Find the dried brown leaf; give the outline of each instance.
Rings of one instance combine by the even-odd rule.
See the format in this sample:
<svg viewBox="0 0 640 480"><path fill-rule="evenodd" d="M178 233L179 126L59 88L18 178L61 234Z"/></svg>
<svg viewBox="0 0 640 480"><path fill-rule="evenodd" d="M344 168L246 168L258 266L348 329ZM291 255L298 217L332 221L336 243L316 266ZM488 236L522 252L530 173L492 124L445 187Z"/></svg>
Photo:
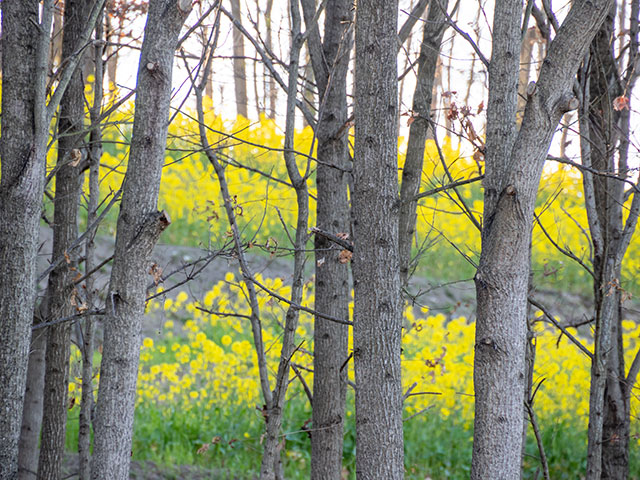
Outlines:
<svg viewBox="0 0 640 480"><path fill-rule="evenodd" d="M157 286L161 283L163 270L162 269L157 263L153 263L150 267L150 268L148 273L153 277L154 284Z"/></svg>
<svg viewBox="0 0 640 480"><path fill-rule="evenodd" d="M351 261L353 253L348 250L345 249L340 252L338 259L340 263L345 264Z"/></svg>
<svg viewBox="0 0 640 480"><path fill-rule="evenodd" d="M82 158L82 154L80 150L75 148L71 150L70 154L71 162L71 166L75 167L78 166Z"/></svg>
<svg viewBox="0 0 640 480"><path fill-rule="evenodd" d="M624 96L619 96L614 99L613 102L613 106L614 110L618 111L625 110L629 110L630 106L630 102L629 98L623 95Z"/></svg>

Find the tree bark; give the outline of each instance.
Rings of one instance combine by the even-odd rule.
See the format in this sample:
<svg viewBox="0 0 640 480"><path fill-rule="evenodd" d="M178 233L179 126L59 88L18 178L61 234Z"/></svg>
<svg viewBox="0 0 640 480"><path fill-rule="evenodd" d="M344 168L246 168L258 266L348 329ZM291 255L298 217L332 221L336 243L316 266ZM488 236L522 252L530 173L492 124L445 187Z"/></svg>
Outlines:
<svg viewBox="0 0 640 480"><path fill-rule="evenodd" d="M397 1L385 2L362 0L358 2L355 34L356 55L355 68L355 143L353 175L354 184L352 201L354 240L353 264L354 294L354 354L356 389L356 476L365 479L402 479L404 474L403 453L401 363L401 305L398 242L399 203L397 165L398 104L397 91Z"/></svg>
<svg viewBox="0 0 640 480"><path fill-rule="evenodd" d="M275 120L278 90L272 74L265 74L267 80L265 86L266 89L265 94L265 108L266 108L267 97L269 101L268 118ZM265 44L268 51L273 51L273 39L272 16L273 0L267 0L266 3L265 13L266 31L266 42Z"/></svg>
<svg viewBox="0 0 640 480"><path fill-rule="evenodd" d="M19 443L18 480L31 480L37 478L38 448L42 423L45 359L46 346L47 342L46 328L32 333L29 354L29 358L20 438ZM36 313L34 317L34 325L43 321L43 315ZM35 311L41 310L45 307L41 304Z"/></svg>
<svg viewBox="0 0 640 480"><path fill-rule="evenodd" d="M89 191L87 205L87 225L93 225L98 215L99 200L100 161L102 154L102 134L100 122L100 118L104 93L104 67L102 58L105 49L103 45L99 43L103 38L103 25L104 21L101 15L96 24L95 39L99 42L94 48L94 92L93 105L90 111L92 130L90 134L89 165ZM78 476L80 480L89 480L91 475L91 447L92 417L94 406L93 360L95 331L94 318L90 316L85 319L82 331L82 389L79 418L78 439L78 459L79 469ZM97 225L88 235L85 245L85 272L91 272L96 265L94 238L98 229ZM94 289L94 278L90 276L85 280L86 303L89 309L93 309L97 293Z"/></svg>
<svg viewBox="0 0 640 480"><path fill-rule="evenodd" d="M282 443L280 439L282 421L285 404L285 397L289 382L290 363L295 350L295 333L298 325L299 311L294 306L302 303L304 263L306 259L305 248L308 238L309 195L307 187L307 173L301 174L296 162L294 151L295 115L296 110L299 57L303 41L301 30L301 19L298 0L291 0L289 4L291 16L291 45L288 72L287 103L284 148L284 159L290 181L295 190L297 211L296 232L294 243L294 267L291 291L291 304L287 310L282 341L282 347L271 401L265 408L266 431L264 437L264 448L260 474L261 480L280 480L284 478L281 456Z"/></svg>
<svg viewBox="0 0 640 480"><path fill-rule="evenodd" d="M47 292L47 322L76 313L74 302L81 302L75 295L72 281L77 264L78 253L68 250L78 235L77 217L82 175L79 170L84 124L84 83L79 68L73 75L61 101L58 128L59 132L54 214L52 261L65 255L66 261L62 262L49 274ZM70 344L70 322L48 326L41 444L38 469L38 479L60 479L65 445ZM93 2L89 0L68 0L65 4L62 46L62 58L67 58L76 53Z"/></svg>
<svg viewBox="0 0 640 480"><path fill-rule="evenodd" d="M438 6L432 1L423 30L423 35L418 62L417 81L414 93L412 109L412 122L410 126L405 164L402 173L402 181L400 193L401 202L399 224L399 239L400 275L402 283L405 287L409 279L411 260L411 249L415 232L417 201L413 199L418 192L422 176L425 146L431 122L431 108L436 70L442 39L447 26L444 13L448 7L448 0L443 0Z"/></svg>
<svg viewBox="0 0 640 480"><path fill-rule="evenodd" d="M118 220L115 253L106 306L103 354L96 417L92 479L106 478L124 480L128 478L131 449L137 375L141 340L141 328L145 305L147 277L151 252L160 234L171 223L166 213L157 211L157 201L166 144L174 53L181 28L191 8L191 0L151 0L139 64L133 129L129 162L123 188L123 196Z"/></svg>
<svg viewBox="0 0 640 480"><path fill-rule="evenodd" d="M1 168L0 193L0 302L0 479L16 478L18 468L18 441L20 434L35 295L35 261L37 250L38 229L44 185L45 167L42 144L36 146L36 131L34 121L36 110L36 52L38 48L38 1L6 0L2 2L2 117L0 143Z"/></svg>
<svg viewBox="0 0 640 480"><path fill-rule="evenodd" d="M244 48L244 35L234 26L232 35L233 39L233 67L235 94L236 100L237 114L247 118L248 114L247 80L246 73L245 53ZM240 22L242 17L241 11L240 0L230 0L232 16Z"/></svg>
<svg viewBox="0 0 640 480"><path fill-rule="evenodd" d="M630 389L626 379L621 321L622 300L621 283L622 262L627 248L624 240L627 228L634 230L638 212L631 207L626 224L623 220L624 183L616 178L601 176L585 171L583 178L587 210L593 246L594 298L596 326L595 333L595 348L592 365L587 463L587 478L626 479L628 475L630 414ZM628 176L629 111L614 109L614 99L625 94L623 90L633 88L634 76L623 79L617 64L613 47L616 10L612 7L604 23L592 43L581 86L588 100L580 111L581 143L584 165L600 171L623 177ZM630 66L638 51L636 23L634 45L633 34L628 50ZM631 15L638 16L638 1Z"/></svg>
<svg viewBox="0 0 640 480"><path fill-rule="evenodd" d="M315 128L318 140L316 181L317 189L316 219L318 228L335 233L350 233L349 202L347 193L348 171L347 104L347 87L346 82L352 39L352 26L351 3L344 0L329 0L326 6L324 37L321 43L317 25L313 25L315 0L302 1L307 30L316 29L308 39L309 51L318 88L319 118ZM347 380L347 368L342 368L348 356L349 327L317 317L314 323L314 373L311 446L311 479L341 479L344 429L343 430ZM340 248L318 234L315 238L315 311L346 320L349 316L349 264L340 260Z"/></svg>
<svg viewBox="0 0 640 480"><path fill-rule="evenodd" d="M562 115L577 106L571 91L577 68L612 2L608 0L574 3L550 47L535 87L530 90L520 131L516 132L517 83L519 71L521 0L497 2L494 14L492 57L489 73L489 99L487 115L486 168L481 258L475 278L477 297L477 314L474 371L475 405L474 440L471 479L495 478L520 479L525 375L526 309L529 269L529 248L535 200L542 169L553 133Z"/></svg>

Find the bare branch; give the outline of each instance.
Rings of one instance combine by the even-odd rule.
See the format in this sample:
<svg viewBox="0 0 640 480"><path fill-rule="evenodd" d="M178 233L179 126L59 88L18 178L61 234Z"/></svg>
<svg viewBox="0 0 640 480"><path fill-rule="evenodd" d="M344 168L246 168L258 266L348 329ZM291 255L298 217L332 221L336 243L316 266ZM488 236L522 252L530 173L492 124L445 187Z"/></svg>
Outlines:
<svg viewBox="0 0 640 480"><path fill-rule="evenodd" d="M430 0L419 0L418 2L410 12L401 11L407 14L407 18L404 23L399 30L398 35L398 43L399 48L406 41L410 34L413 28L418 21L425 10L427 6L430 2Z"/></svg>
<svg viewBox="0 0 640 480"><path fill-rule="evenodd" d="M534 211L534 216L535 220L541 229L544 234L556 249L569 258L570 258L580 265L595 279L595 274L591 268L587 265L577 256L569 250L560 246L551 236L541 222L538 215Z"/></svg>
<svg viewBox="0 0 640 480"><path fill-rule="evenodd" d="M489 67L489 61L482 52L477 44L471 37L469 34L462 30L452 18L447 11L443 9L443 12L448 23L451 27L467 41L476 53L481 61L488 70ZM439 8L442 8L438 0L434 0L438 5Z"/></svg>
<svg viewBox="0 0 640 480"><path fill-rule="evenodd" d="M548 320L565 335L587 356L591 359L593 358L593 354L574 336L553 317L546 309L546 308L531 296L528 297L528 302L535 307L539 309Z"/></svg>
<svg viewBox="0 0 640 480"><path fill-rule="evenodd" d="M459 180L449 184L440 186L418 194L413 198L413 201L416 201L422 198L436 194L449 189L473 183L480 181L484 178L484 174L464 180Z"/></svg>
<svg viewBox="0 0 640 480"><path fill-rule="evenodd" d="M347 250L353 253L353 247L354 249L353 243L341 237L330 232L325 231L317 227L311 227L310 232L315 234L326 238Z"/></svg>
<svg viewBox="0 0 640 480"><path fill-rule="evenodd" d="M544 448L536 416L532 405L532 401L530 400L525 402L525 404L534 433L540 455L540 461L542 465L544 480L550 480L548 462Z"/></svg>
<svg viewBox="0 0 640 480"><path fill-rule="evenodd" d="M66 60L58 85L52 95L46 109L46 115L47 125L49 124L58 107L64 93L72 77L82 58L82 54L85 48L90 45L89 39L95 27L96 21L102 10L105 0L96 0L92 10L87 20L85 29L80 37L78 47L76 53Z"/></svg>

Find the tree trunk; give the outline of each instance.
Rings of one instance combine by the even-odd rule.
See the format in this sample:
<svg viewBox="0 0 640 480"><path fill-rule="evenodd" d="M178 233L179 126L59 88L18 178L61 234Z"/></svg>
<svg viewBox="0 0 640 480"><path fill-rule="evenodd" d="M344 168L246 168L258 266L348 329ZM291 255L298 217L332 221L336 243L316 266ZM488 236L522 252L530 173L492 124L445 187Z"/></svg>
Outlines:
<svg viewBox="0 0 640 480"><path fill-rule="evenodd" d="M625 368L622 332L621 265L626 249L623 241L625 226L623 221L624 183L616 179L584 172L585 197L590 227L595 253L593 259L596 332L591 381L587 468L587 478L627 479L628 473L628 458L630 417L630 408ZM629 130L625 121L627 113L614 110L614 98L623 95L623 86L630 87L619 75L612 43L616 12L613 7L592 43L582 88L588 100L581 112L581 139L584 164L597 170L623 176L628 174L624 159L627 155Z"/></svg>
<svg viewBox="0 0 640 480"><path fill-rule="evenodd" d="M305 248L308 238L309 195L307 188L307 177L302 175L298 168L294 152L295 115L297 99L297 87L299 56L303 41L301 30L301 21L298 0L291 0L289 4L291 16L291 45L288 72L287 103L284 148L284 158L289 178L295 190L297 211L296 230L294 249L294 267L291 290L291 304L286 313L284 331L282 337L282 346L271 403L267 403L265 412L266 428L264 439L264 448L260 474L260 480L280 480L284 478L281 451L284 440L280 440L283 412L285 405L285 397L289 382L290 362L295 350L295 337L299 316L298 309L293 306L302 302L304 265L306 258Z"/></svg>
<svg viewBox="0 0 640 480"><path fill-rule="evenodd" d="M398 106L397 89L397 1L385 2L361 0L358 4L355 32L356 57L355 66L355 146L353 173L354 191L352 200L354 239L353 267L354 289L354 352L356 391L356 475L363 479L402 479L404 474L403 453L401 362L401 332L402 322L398 244L399 205L397 163Z"/></svg>
<svg viewBox="0 0 640 480"><path fill-rule="evenodd" d="M400 196L401 201L399 225L399 240L400 274L402 285L406 286L410 275L411 251L416 225L416 215L417 201L413 199L418 192L421 183L424 158L425 145L431 123L431 108L436 70L442 39L447 26L444 13L448 7L448 0L444 0L438 6L433 2L429 8L428 16L423 28L423 36L418 63L417 80L413 99L412 114L412 122L410 126L406 158L402 174L402 182Z"/></svg>
<svg viewBox="0 0 640 480"><path fill-rule="evenodd" d="M82 388L79 419L78 437L79 469L78 476L80 480L89 480L91 475L91 429L94 404L93 365L94 345L94 318L90 316L85 319L82 331ZM104 68L102 59L105 46L98 43L94 48L94 92L93 105L90 111L91 121L93 129L90 134L89 165L89 190L87 206L87 225L93 225L98 215L99 200L100 161L102 153L102 134L100 122L101 107L104 94ZM85 245L85 272L91 272L96 265L94 237L97 231L96 226L88 235ZM94 278L90 276L85 280L86 303L89 309L93 309L97 294L94 290ZM103 20L102 15L97 21L95 33L95 39L99 42L103 37Z"/></svg>
<svg viewBox="0 0 640 480"><path fill-rule="evenodd" d="M324 38L321 44L317 26L312 25L316 6L314 1L302 1L307 29L317 28L307 41L318 89L319 118L316 127L318 140L316 181L317 189L316 219L318 228L334 233L350 233L349 202L347 192L348 169L347 116L346 78L352 41L351 17L351 3L344 0L329 0L326 6ZM343 428L348 369L343 366L348 357L349 330L347 326L316 317L314 324L314 373L311 446L311 479L341 479L344 432ZM340 248L318 234L315 239L315 310L340 319L349 319L349 264L340 258Z"/></svg>
<svg viewBox="0 0 640 480"><path fill-rule="evenodd" d="M117 227L115 254L106 304L103 353L96 415L92 479L128 480L131 451L133 423L142 323L144 314L150 255L159 235L171 223L166 213L157 211L157 201L166 144L174 53L180 30L191 8L191 0L152 0L150 4L138 72L134 121L129 162L123 188L122 202Z"/></svg>
<svg viewBox="0 0 640 480"><path fill-rule="evenodd" d="M520 130L516 133L517 86L519 69L521 0L497 2L494 14L492 57L489 73L489 99L487 115L486 168L481 258L475 278L477 294L477 314L474 371L475 405L474 440L471 479L497 478L506 479L520 479L525 371L526 311L529 270L529 249L535 201L542 169L553 134L562 115L578 105L571 92L577 68L612 2L608 0L574 3L550 47L535 87L530 89Z"/></svg>
<svg viewBox="0 0 640 480"><path fill-rule="evenodd" d="M248 117L248 108L247 85L244 43L244 37L239 29L233 27L233 68L234 80L237 114L246 118ZM241 12L240 0L230 0L232 14L234 18L241 22L242 15Z"/></svg>
<svg viewBox="0 0 640 480"><path fill-rule="evenodd" d="M45 355L47 340L46 334L47 330L43 328L33 332L30 346L26 385L19 448L18 480L31 480L37 478L38 448L42 421L45 363ZM34 325L43 321L41 314L35 313L34 318ZM42 310L44 306L40 305L36 310Z"/></svg>
<svg viewBox="0 0 640 480"><path fill-rule="evenodd" d="M47 322L76 314L75 304L81 303L73 288L73 278L77 263L78 253L68 249L78 236L77 218L78 214L78 204L82 186L82 174L79 170L84 124L84 85L80 68L73 75L61 101L58 128L59 135L54 210L52 261L66 255L66 261L60 263L49 275L47 290ZM38 472L38 479L60 479L65 444L70 345L70 322L48 326L43 409L42 433ZM62 49L62 58L68 58L76 52L93 2L89 0L67 0L65 4Z"/></svg>
<svg viewBox="0 0 640 480"><path fill-rule="evenodd" d="M0 143L1 168L0 193L0 302L0 479L15 478L18 470L18 441L20 434L35 295L35 260L37 252L38 226L40 216L45 174L44 144L37 145L34 118L36 109L35 100L36 54L39 36L38 29L38 1L6 0L2 2L2 117Z"/></svg>
<svg viewBox="0 0 640 480"><path fill-rule="evenodd" d="M266 108L267 97L269 100L268 118L275 119L276 114L277 96L277 92L278 92L275 80L272 74L265 74L267 79L265 97L265 108ZM266 41L265 45L268 51L273 52L273 39L272 16L273 0L267 0L265 9L266 35Z"/></svg>

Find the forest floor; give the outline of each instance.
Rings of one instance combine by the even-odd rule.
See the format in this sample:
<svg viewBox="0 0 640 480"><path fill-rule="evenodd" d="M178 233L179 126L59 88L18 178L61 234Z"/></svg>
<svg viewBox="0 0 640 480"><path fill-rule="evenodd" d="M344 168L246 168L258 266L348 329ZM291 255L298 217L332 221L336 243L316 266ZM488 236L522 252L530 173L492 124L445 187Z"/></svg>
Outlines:
<svg viewBox="0 0 640 480"><path fill-rule="evenodd" d="M424 278L414 278L409 288L411 294L421 293L417 298L418 304L428 306L431 314L442 313L451 318L463 316L470 320L475 320L475 288L472 280L442 283ZM219 256L213 260L192 279L172 291L171 286L185 281L194 270L191 266L171 276L164 284L164 290L170 290L166 296L173 299L180 291L186 291L192 301L204 298L206 293L229 272L238 273L238 262L234 258ZM132 461L130 478L142 480L167 480L244 479L227 473L190 465L166 467L149 461ZM563 324L578 324L590 316L592 303L588 296L562 291L537 291L534 296L554 315L561 318ZM154 251L153 260L166 273L178 270L197 259L208 256L207 249L159 244ZM266 277L280 277L286 283L292 276L292 261L287 257L270 256L266 254L247 254L254 272ZM42 227L38 271L44 270L48 264L51 250L50 230ZM144 335L154 337L162 334L164 319L161 314L149 317L145 320ZM114 239L104 236L96 240L98 262L108 258L113 252ZM74 478L78 468L78 455L69 453L65 460L65 478ZM106 291L110 270L108 266L100 271L96 278L96 287L102 292ZM640 304L637 300L628 303L625 317L640 322ZM305 275L307 280L313 276L313 261L310 255ZM40 293L46 286L46 280L40 283ZM149 276L150 285L153 279Z"/></svg>
<svg viewBox="0 0 640 480"><path fill-rule="evenodd" d="M186 281L197 268L187 266L196 260L208 256L209 252L204 248L159 244L154 250L152 259L162 270L165 274L179 270L162 284L168 298L174 298L181 291L187 291L191 301L198 301L218 282L224 279L227 272L234 272L240 279L237 259L221 255L215 258L192 278ZM414 277L409 286L409 295L415 298L415 306L428 306L431 314L443 313L450 318L463 316L470 320L475 320L475 287L472 279L467 279L454 282L439 282L436 272L432 278ZM587 295L560 290L540 290L535 291L534 296L553 315L561 318L564 324L573 324L582 323L592 315L592 299ZM266 253L247 253L246 256L255 274L260 274L264 277L281 277L285 285L292 275L292 262L290 257L273 256ZM50 229L42 228L41 233L38 271L42 271L48 264L51 249ZM96 242L97 263L107 258L113 253L114 239L102 235ZM640 321L640 302L633 300L626 303L625 318ZM107 264L96 276L96 289L104 291L109 280L109 267ZM145 334L153 331L164 318L150 318L145 327ZM305 279L309 280L313 275L313 260L310 254L305 273ZM171 291L171 287L179 283L185 283ZM40 285L41 290L47 285L43 280ZM149 276L150 285L153 279Z"/></svg>
<svg viewBox="0 0 640 480"><path fill-rule="evenodd" d="M225 472L207 469L203 467L190 465L173 466L169 467L157 464L150 461L134 461L131 462L130 473L130 480L253 480L253 477L244 477L232 476ZM62 478L77 479L78 463L78 455L69 453L65 457L64 461Z"/></svg>

